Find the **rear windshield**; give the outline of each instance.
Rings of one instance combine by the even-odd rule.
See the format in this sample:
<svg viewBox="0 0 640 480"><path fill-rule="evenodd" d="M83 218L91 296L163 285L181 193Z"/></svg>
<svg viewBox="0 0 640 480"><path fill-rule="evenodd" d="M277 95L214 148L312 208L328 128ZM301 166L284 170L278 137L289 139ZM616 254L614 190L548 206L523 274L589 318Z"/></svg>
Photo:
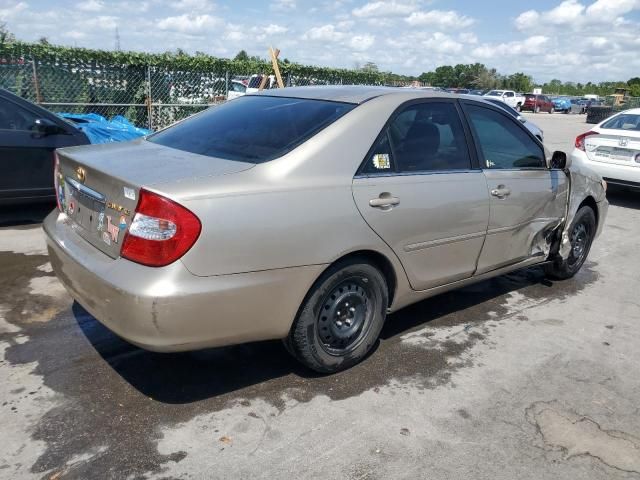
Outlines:
<svg viewBox="0 0 640 480"><path fill-rule="evenodd" d="M356 105L329 101L263 96L246 96L209 109L147 138L150 142L189 152L208 156L254 163L262 163L281 156L302 143L353 109Z"/></svg>
<svg viewBox="0 0 640 480"><path fill-rule="evenodd" d="M620 114L610 119L601 125L601 128L608 129L618 129L625 130L640 131L640 115L628 114Z"/></svg>
<svg viewBox="0 0 640 480"><path fill-rule="evenodd" d="M535 100L537 96L538 95L530 94L526 94L525 96L525 100Z"/></svg>

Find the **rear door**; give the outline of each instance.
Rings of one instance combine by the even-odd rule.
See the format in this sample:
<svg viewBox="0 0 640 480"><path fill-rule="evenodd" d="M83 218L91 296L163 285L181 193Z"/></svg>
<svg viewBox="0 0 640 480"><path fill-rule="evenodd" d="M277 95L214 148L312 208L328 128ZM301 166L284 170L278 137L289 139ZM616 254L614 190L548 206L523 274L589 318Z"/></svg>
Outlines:
<svg viewBox="0 0 640 480"><path fill-rule="evenodd" d="M468 148L468 133L460 120L458 102L438 99L408 102L394 114L370 151L359 173L353 180L353 194L358 208L369 225L393 250L403 264L411 285L416 290L423 290L472 276L484 241L489 215L489 202L485 177L477 167L475 155Z"/></svg>
<svg viewBox="0 0 640 480"><path fill-rule="evenodd" d="M36 119L43 118L35 109L31 109L0 95L0 166L2 174L0 176L0 200L17 199L23 199L54 198L53 173L53 150L58 147L86 143L86 138L79 139L70 133L51 135L43 135L34 131Z"/></svg>
<svg viewBox="0 0 640 480"><path fill-rule="evenodd" d="M474 138L480 163L487 182L491 203L490 216L486 240L479 259L477 273L482 273L537 256L545 256L544 247L552 232L564 218L568 193L568 182L564 171L547 169L543 146L521 124L500 110L472 102L465 102L464 107Z"/></svg>

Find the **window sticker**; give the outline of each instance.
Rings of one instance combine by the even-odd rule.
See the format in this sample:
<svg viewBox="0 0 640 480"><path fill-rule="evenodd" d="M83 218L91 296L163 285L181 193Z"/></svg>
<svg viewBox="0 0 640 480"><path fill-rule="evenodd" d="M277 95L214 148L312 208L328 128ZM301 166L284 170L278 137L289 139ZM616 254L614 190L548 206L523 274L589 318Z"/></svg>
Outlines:
<svg viewBox="0 0 640 480"><path fill-rule="evenodd" d="M389 154L374 154L373 159L373 164L376 169L389 169L391 168Z"/></svg>
<svg viewBox="0 0 640 480"><path fill-rule="evenodd" d="M123 187L124 194L125 198L133 200L137 199L136 198L135 192L133 188L125 187Z"/></svg>

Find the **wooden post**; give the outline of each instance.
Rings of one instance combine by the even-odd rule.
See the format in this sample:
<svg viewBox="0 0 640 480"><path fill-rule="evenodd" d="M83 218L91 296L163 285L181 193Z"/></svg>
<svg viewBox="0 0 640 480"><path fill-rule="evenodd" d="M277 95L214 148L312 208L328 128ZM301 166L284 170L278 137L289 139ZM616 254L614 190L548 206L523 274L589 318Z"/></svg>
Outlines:
<svg viewBox="0 0 640 480"><path fill-rule="evenodd" d="M273 49L273 47L270 47L270 54L274 71L276 76L277 81L279 88L284 88L284 84L281 75L277 59L280 53L280 49Z"/></svg>

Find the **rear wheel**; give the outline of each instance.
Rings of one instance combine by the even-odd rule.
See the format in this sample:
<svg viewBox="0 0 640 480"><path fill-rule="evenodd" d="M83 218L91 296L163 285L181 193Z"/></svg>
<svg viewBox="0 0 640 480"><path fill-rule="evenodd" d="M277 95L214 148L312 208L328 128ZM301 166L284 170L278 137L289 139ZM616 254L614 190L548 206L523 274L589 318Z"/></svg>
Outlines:
<svg viewBox="0 0 640 480"><path fill-rule="evenodd" d="M383 275L379 270L364 259L353 259L334 265L321 276L305 298L285 344L290 353L302 363L311 369L321 373L330 373L346 369L360 362L372 348L377 340L385 320L388 303L388 295L387 284Z"/></svg>
<svg viewBox="0 0 640 480"><path fill-rule="evenodd" d="M540 112L540 107L538 106L536 106L534 110L534 114L535 112L536 114Z"/></svg>
<svg viewBox="0 0 640 480"><path fill-rule="evenodd" d="M522 110L522 106L519 102L516 106L516 111L521 112Z"/></svg>
<svg viewBox="0 0 640 480"><path fill-rule="evenodd" d="M561 280L573 277L580 269L584 263L590 250L596 231L596 220L595 213L591 207L587 206L583 206L577 212L569 231L569 238L571 245L571 251L567 259L558 258L552 263L545 266L545 272L548 277Z"/></svg>
<svg viewBox="0 0 640 480"><path fill-rule="evenodd" d="M553 114L555 112L555 108L553 107L551 107L549 111L549 114Z"/></svg>

